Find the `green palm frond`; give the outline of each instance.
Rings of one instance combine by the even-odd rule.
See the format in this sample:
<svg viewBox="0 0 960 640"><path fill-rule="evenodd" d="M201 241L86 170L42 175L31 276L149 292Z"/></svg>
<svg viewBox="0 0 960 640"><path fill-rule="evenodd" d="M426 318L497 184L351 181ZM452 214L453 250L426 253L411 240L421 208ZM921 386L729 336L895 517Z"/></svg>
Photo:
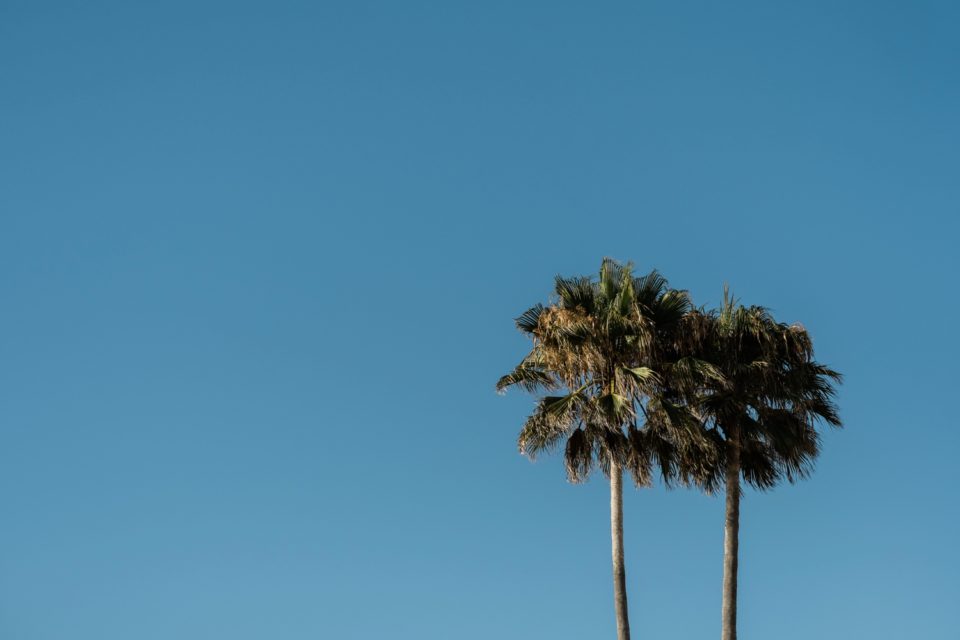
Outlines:
<svg viewBox="0 0 960 640"><path fill-rule="evenodd" d="M726 377L719 368L707 360L690 355L685 355L668 364L665 369L672 384L681 389L697 389L712 385L722 389L727 383Z"/></svg>
<svg viewBox="0 0 960 640"><path fill-rule="evenodd" d="M686 291L674 290L667 290L648 307L651 311L653 319L658 326L672 326L682 321L685 316L692 308L692 304L689 295Z"/></svg>
<svg viewBox="0 0 960 640"><path fill-rule="evenodd" d="M638 367L628 367L624 366L619 370L617 380L621 383L617 386L631 396L637 398L653 393L657 393L663 382L661 376L655 372L652 368L644 366Z"/></svg>
<svg viewBox="0 0 960 640"><path fill-rule="evenodd" d="M618 262L610 258L604 258L601 265L599 280L598 284L601 297L607 304L614 304L624 284L625 279L629 280L632 269L632 264L622 265Z"/></svg>
<svg viewBox="0 0 960 640"><path fill-rule="evenodd" d="M613 300L613 307L616 313L622 317L629 317L635 306L636 300L632 281L629 270L625 270L623 274L615 297Z"/></svg>
<svg viewBox="0 0 960 640"><path fill-rule="evenodd" d="M667 286L667 279L655 269L647 274L633 279L633 286L635 290L637 299L640 303L649 309L653 308L663 296Z"/></svg>
<svg viewBox="0 0 960 640"><path fill-rule="evenodd" d="M596 400L597 418L605 424L613 428L618 428L626 425L631 422L635 415L630 399L626 396L615 393L607 393L599 396Z"/></svg>
<svg viewBox="0 0 960 640"><path fill-rule="evenodd" d="M589 277L564 278L558 275L555 280L555 291L559 299L560 308L573 309L579 308L588 314L593 313L596 299L596 287Z"/></svg>
<svg viewBox="0 0 960 640"><path fill-rule="evenodd" d="M536 332L541 314L544 310L544 306L538 303L516 318L515 321L517 328L526 334L532 335Z"/></svg>
<svg viewBox="0 0 960 640"><path fill-rule="evenodd" d="M542 359L528 356L516 366L514 370L499 379L496 385L497 393L504 393L510 386L517 386L528 392L535 393L542 390L547 391L559 388L559 383L544 366Z"/></svg>

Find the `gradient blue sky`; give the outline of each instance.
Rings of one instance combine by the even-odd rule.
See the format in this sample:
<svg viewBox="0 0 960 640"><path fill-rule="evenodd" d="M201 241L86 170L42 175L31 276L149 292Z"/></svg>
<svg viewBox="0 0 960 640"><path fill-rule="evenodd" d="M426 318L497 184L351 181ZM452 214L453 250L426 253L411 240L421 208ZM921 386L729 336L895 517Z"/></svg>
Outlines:
<svg viewBox="0 0 960 640"><path fill-rule="evenodd" d="M511 318L549 293L553 275L593 272L605 255L660 269L703 304L717 303L725 280L745 302L769 305L783 321L802 321L815 337L819 357L847 375L840 400L847 429L828 434L816 475L808 482L743 500L741 634L745 638L955 639L960 622L960 527L956 419L960 130L960 6L953 2L262 2L50 3L3 0L0 14L0 637L18 640L613 638L607 492L601 477L581 487L567 484L557 458L530 463L515 451L515 433L532 402L521 394L495 395L492 384L525 350ZM721 499L658 488L625 495L628 583L636 638L700 639L719 634L722 515Z"/></svg>

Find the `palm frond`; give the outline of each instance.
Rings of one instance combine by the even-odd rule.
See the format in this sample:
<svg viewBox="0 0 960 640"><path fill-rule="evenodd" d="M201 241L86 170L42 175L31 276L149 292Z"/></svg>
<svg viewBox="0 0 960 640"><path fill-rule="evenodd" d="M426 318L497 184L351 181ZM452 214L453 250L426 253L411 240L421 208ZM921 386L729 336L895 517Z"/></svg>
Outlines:
<svg viewBox="0 0 960 640"><path fill-rule="evenodd" d="M542 390L547 391L559 388L558 382L544 366L541 360L533 354L533 359L529 356L522 361L509 373L499 379L496 385L497 393L504 393L510 386L517 386L528 392L535 393Z"/></svg>
<svg viewBox="0 0 960 640"><path fill-rule="evenodd" d="M515 323L518 329L526 334L531 335L535 333L538 326L540 316L544 310L543 304L538 303L526 311L515 319Z"/></svg>
<svg viewBox="0 0 960 640"><path fill-rule="evenodd" d="M667 286L667 279L655 269L645 275L633 279L633 284L636 294L637 300L648 309L652 308L657 304L658 300L662 297Z"/></svg>
<svg viewBox="0 0 960 640"><path fill-rule="evenodd" d="M565 397L549 397L542 399L523 425L518 440L518 447L521 453L533 459L542 451L548 451L555 447L567 433L571 429L576 425L576 415L570 410L570 405L564 402Z"/></svg>
<svg viewBox="0 0 960 640"><path fill-rule="evenodd" d="M595 286L589 277L583 277L565 278L558 275L555 280L555 291L559 299L560 308L573 309L579 308L588 314L594 312L596 295Z"/></svg>

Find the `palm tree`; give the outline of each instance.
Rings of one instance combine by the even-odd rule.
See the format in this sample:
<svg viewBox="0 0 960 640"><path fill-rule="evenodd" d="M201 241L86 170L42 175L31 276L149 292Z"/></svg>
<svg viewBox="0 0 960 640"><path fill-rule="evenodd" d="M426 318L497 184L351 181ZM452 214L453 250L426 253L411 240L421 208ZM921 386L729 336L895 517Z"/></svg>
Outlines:
<svg viewBox="0 0 960 640"><path fill-rule="evenodd" d="M631 267L605 258L597 281L589 277L557 278L555 284L556 300L547 306L537 304L517 318L517 327L533 341L533 348L512 372L497 381L498 392L514 385L531 392L563 390L563 395L543 396L523 426L518 441L521 452L532 458L565 442L565 464L570 482L583 482L596 466L609 478L611 501L611 531L615 613L619 640L630 640L623 547L622 478L626 468L639 486L650 482L651 460L657 462L668 475L676 465L678 447L655 434L670 426L670 403L653 401L663 380L651 366L665 349L659 344L670 327L678 326L691 307L686 293L669 289L666 280L655 271L640 278L633 277ZM638 409L650 415L650 427L643 430L637 428Z"/></svg>
<svg viewBox="0 0 960 640"><path fill-rule="evenodd" d="M841 424L834 401L835 385L841 381L840 374L814 360L812 340L803 326L778 323L764 307L739 305L725 289L723 304L718 311L697 310L688 314L682 334L690 357L699 363L699 389L688 401L718 445L718 459L726 494L722 611L722 640L736 640L738 550L741 480L758 489L768 490L784 479L792 483L808 475L819 452L819 423L840 428Z"/></svg>

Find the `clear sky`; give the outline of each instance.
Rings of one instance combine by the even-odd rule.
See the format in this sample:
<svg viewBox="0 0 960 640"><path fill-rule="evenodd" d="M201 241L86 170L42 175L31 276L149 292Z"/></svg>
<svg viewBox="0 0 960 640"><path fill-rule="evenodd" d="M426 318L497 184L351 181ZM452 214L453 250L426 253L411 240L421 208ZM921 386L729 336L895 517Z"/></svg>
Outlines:
<svg viewBox="0 0 960 640"><path fill-rule="evenodd" d="M956 423L960 129L960 7L954 2L300 2L49 3L3 0L0 17L0 638L16 640L576 639L614 637L607 488L601 476L580 487L568 484L556 457L531 463L517 453L514 437L532 401L518 392L497 397L492 386L526 349L511 319L549 293L554 275L593 272L604 255L659 269L703 304L716 304L727 281L744 302L769 305L783 321L802 321L813 334L819 358L847 375L840 399L846 430L830 433L813 479L743 500L740 631L745 639L856 638L954 640L960 623L960 526ZM625 494L626 553L632 624L637 638L699 639L719 636L723 501L660 487Z"/></svg>

